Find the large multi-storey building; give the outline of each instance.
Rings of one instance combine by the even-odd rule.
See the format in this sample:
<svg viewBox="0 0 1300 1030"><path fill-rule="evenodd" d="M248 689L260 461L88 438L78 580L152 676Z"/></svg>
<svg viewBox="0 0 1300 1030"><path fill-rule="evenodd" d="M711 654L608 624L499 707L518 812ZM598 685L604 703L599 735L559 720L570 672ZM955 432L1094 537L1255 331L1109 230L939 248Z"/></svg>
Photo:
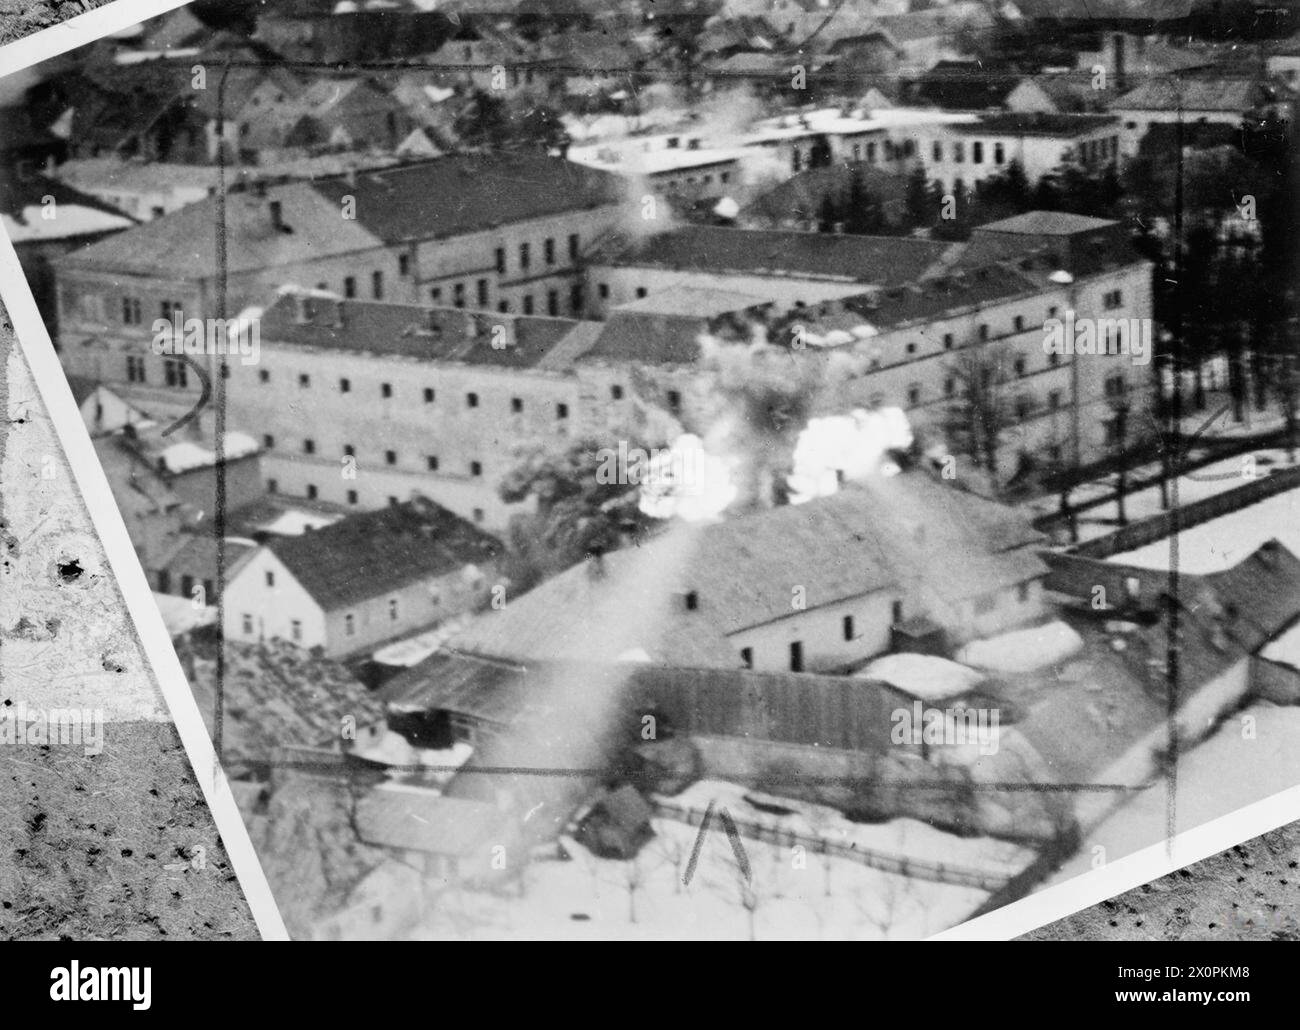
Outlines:
<svg viewBox="0 0 1300 1030"><path fill-rule="evenodd" d="M541 154L451 156L384 169L276 185L257 183L226 198L224 219L219 216L219 197L205 200L66 256L57 266L61 355L68 372L118 387L122 396L158 417L183 414L197 401L201 385L180 360L152 353L155 319L216 317L222 284L218 254L219 226L225 224L225 317L266 302L285 284L336 292L346 299L395 301L549 316L573 315L587 306L579 272L589 248L598 245L626 214L625 185L614 175Z"/></svg>

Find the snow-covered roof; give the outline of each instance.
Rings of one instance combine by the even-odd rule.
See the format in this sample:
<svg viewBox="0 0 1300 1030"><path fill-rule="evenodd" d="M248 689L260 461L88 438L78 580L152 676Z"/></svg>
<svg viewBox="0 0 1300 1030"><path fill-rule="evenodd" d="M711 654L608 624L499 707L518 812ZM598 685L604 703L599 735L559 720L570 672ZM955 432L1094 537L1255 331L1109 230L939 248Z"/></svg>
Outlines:
<svg viewBox="0 0 1300 1030"><path fill-rule="evenodd" d="M940 700L957 696L971 691L984 681L984 674L966 666L941 657L911 653L898 653L884 656L873 661L856 674L856 677L885 682L914 697L924 700Z"/></svg>
<svg viewBox="0 0 1300 1030"><path fill-rule="evenodd" d="M215 464L216 458L214 451L190 441L182 441L162 449L158 455L167 470L173 473L180 473ZM259 450L259 444L251 437L241 432L234 431L224 434L224 460L230 461L256 454Z"/></svg>
<svg viewBox="0 0 1300 1030"><path fill-rule="evenodd" d="M108 232L127 228L135 224L130 218L98 209L74 204L64 203L50 209L35 205L24 206L20 219L6 214L0 215L0 221L12 242L17 245L26 242L54 240ZM44 217L48 209L55 212L54 217Z"/></svg>

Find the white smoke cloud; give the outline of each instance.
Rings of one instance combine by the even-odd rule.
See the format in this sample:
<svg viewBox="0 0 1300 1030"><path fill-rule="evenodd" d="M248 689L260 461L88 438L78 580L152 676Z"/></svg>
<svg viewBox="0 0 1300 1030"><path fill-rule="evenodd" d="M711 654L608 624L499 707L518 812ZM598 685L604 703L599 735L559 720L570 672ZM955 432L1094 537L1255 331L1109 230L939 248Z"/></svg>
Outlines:
<svg viewBox="0 0 1300 1030"><path fill-rule="evenodd" d="M676 518L690 522L709 521L720 517L723 511L736 500L738 493L732 461L707 452L700 438L692 434L683 434L676 438L669 448L656 451L650 458L647 472L642 481L638 508L645 514L656 519Z"/></svg>
<svg viewBox="0 0 1300 1030"><path fill-rule="evenodd" d="M889 451L906 449L912 445L913 435L905 413L898 407L889 407L874 411L854 410L850 415L812 418L800 433L794 451L793 472L788 478L791 503L797 504L836 493L842 481L851 482L878 475L897 474L899 467L885 458Z"/></svg>

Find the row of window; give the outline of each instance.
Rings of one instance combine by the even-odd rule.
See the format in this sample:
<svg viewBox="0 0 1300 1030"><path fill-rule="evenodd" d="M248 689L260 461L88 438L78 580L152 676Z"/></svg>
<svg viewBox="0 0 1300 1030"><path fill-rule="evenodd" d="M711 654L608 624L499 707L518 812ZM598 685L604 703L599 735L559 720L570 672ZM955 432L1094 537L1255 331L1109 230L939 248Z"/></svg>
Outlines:
<svg viewBox="0 0 1300 1030"><path fill-rule="evenodd" d="M483 467L480 461L475 460L468 463L468 474L473 477L480 477L483 473ZM426 455L426 467L428 471L439 471L441 465L437 455ZM302 444L302 453L309 455L315 455L317 451L314 439L306 438ZM385 464L389 466L396 466L398 462L398 455L396 451L389 449L384 452ZM269 451L275 448L275 437L271 434L263 434L263 447ZM342 457L355 457L356 453L354 445L344 444L342 450Z"/></svg>
<svg viewBox="0 0 1300 1030"><path fill-rule="evenodd" d="M310 500L320 500L320 491L316 484L309 483L304 486L304 496ZM345 500L348 505L358 505L360 500L358 491L354 489L348 489L345 493ZM484 509L476 507L472 509L471 517L475 523L484 523L486 516ZM266 489L269 494L279 494L279 480L270 477L266 482ZM387 500L388 506L395 506L400 503L398 496L388 495Z"/></svg>
<svg viewBox="0 0 1300 1030"><path fill-rule="evenodd" d="M557 420L567 420L570 414L569 404L558 401L555 405L555 416ZM522 414L525 409L524 399L520 397L512 397L510 401L510 409L513 414ZM480 395L472 391L465 394L466 408L478 408L480 404ZM380 396L384 399L391 399L393 395L393 385L383 381L380 385ZM312 384L311 374L299 372L297 381L300 388L310 388ZM350 378L343 377L338 380L339 393L350 393L353 387ZM427 387L423 389L423 402L430 405L436 401L435 388ZM271 370L261 369L259 373L259 381L265 384L271 381ZM614 399L622 399L622 388L616 385L610 389Z"/></svg>
<svg viewBox="0 0 1300 1030"><path fill-rule="evenodd" d="M970 150L971 164L984 164L986 156L986 144L982 141L972 141ZM966 159L966 141L958 140L951 143L951 160L955 163L964 163ZM1006 163L1005 145L1001 142L995 142L992 147L992 159L994 164L1000 166ZM936 139L932 144L932 161L941 164L944 160L944 143Z"/></svg>

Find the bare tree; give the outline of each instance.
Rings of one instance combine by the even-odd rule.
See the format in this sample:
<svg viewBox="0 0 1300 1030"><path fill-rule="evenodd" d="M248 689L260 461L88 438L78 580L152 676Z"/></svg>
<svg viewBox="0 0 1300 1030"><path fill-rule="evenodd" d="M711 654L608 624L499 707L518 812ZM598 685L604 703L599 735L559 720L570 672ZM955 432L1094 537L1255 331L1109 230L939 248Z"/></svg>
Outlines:
<svg viewBox="0 0 1300 1030"><path fill-rule="evenodd" d="M982 346L972 346L964 349L950 366L957 388L945 416L945 429L956 448L969 456L976 465L986 471L993 487L997 487L999 454L1002 435L1013 422L1012 409L1006 390L1007 379L1001 351Z"/></svg>

